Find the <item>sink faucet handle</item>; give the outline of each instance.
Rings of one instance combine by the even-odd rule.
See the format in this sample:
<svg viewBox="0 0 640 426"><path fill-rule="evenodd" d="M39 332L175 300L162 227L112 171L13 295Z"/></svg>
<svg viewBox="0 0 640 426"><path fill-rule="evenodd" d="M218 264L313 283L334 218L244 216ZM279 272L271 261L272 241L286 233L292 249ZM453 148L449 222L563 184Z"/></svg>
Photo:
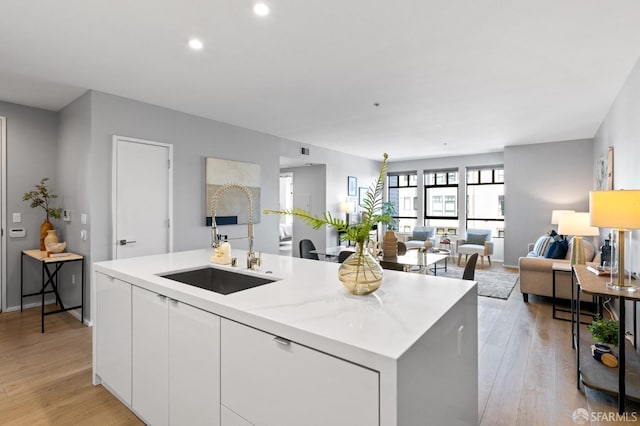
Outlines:
<svg viewBox="0 0 640 426"><path fill-rule="evenodd" d="M256 258L255 253L251 252L247 252L247 268L250 269L254 269L255 266L260 266L261 264L261 256L260 252Z"/></svg>

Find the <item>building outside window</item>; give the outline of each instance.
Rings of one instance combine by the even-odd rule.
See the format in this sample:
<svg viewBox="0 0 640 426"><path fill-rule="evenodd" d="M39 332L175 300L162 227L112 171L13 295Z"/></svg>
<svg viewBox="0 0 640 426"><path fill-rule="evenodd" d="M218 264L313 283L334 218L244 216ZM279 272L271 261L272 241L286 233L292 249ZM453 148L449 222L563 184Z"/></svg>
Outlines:
<svg viewBox="0 0 640 426"><path fill-rule="evenodd" d="M425 207L425 226L436 226L436 233L440 235L454 235L458 234L459 225L458 202L458 194L459 178L457 170L435 170L433 171L425 171L424 175Z"/></svg>
<svg viewBox="0 0 640 426"><path fill-rule="evenodd" d="M467 217L466 217L467 229L472 228L491 229L493 237L504 238L504 170L503 166L495 166L497 167L477 168L467 168Z"/></svg>
<svg viewBox="0 0 640 426"><path fill-rule="evenodd" d="M393 216L398 224L398 231L408 233L412 232L417 223L417 172L393 173L388 174L388 201L394 204L396 214Z"/></svg>

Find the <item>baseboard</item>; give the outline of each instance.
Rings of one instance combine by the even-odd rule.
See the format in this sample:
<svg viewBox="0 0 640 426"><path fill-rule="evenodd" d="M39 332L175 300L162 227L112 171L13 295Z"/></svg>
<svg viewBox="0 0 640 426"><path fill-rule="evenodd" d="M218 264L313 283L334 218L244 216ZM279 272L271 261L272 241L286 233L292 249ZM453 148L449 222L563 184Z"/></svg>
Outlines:
<svg viewBox="0 0 640 426"><path fill-rule="evenodd" d="M66 312L75 318L80 322L80 308L72 310ZM22 308L24 309L37 308L41 308L41 303L34 303L24 304ZM14 312L20 310L20 305L17 306L7 307L4 312ZM83 320L83 324L89 327L93 326L92 322L86 319ZM55 298L49 301L45 301L45 305L55 304Z"/></svg>
<svg viewBox="0 0 640 426"><path fill-rule="evenodd" d="M41 302L33 302L35 303L22 304L22 309L28 309L37 307L41 307ZM21 308L18 304L15 306L7 307L5 311L6 312L10 312L19 311ZM45 305L55 304L55 299L51 299L53 300L45 300Z"/></svg>

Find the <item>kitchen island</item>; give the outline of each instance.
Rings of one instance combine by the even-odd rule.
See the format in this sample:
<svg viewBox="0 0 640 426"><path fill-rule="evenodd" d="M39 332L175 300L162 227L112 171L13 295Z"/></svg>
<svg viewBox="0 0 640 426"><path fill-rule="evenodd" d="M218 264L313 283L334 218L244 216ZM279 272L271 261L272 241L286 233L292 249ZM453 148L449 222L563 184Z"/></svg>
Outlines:
<svg viewBox="0 0 640 426"><path fill-rule="evenodd" d="M339 264L264 254L260 270L210 264L211 249L95 263L92 294L94 384L102 384L147 423L155 425L170 424L273 425L476 425L478 417L477 305L476 282L386 270L382 288L367 296L352 296L344 290L336 277ZM272 283L225 295L174 281L160 275L208 266L271 279ZM232 254L243 264L245 251L233 250Z"/></svg>

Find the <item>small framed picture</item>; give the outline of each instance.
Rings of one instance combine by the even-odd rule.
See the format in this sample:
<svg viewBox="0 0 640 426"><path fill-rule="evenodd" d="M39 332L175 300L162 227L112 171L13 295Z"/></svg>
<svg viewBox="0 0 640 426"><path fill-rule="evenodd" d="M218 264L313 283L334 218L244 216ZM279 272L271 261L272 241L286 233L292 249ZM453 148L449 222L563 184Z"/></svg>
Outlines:
<svg viewBox="0 0 640 426"><path fill-rule="evenodd" d="M357 178L353 176L348 176L348 196L353 196L353 197L357 196Z"/></svg>
<svg viewBox="0 0 640 426"><path fill-rule="evenodd" d="M364 187L359 187L358 190L358 204L360 207L364 207L364 202L366 195L368 191L368 188Z"/></svg>

